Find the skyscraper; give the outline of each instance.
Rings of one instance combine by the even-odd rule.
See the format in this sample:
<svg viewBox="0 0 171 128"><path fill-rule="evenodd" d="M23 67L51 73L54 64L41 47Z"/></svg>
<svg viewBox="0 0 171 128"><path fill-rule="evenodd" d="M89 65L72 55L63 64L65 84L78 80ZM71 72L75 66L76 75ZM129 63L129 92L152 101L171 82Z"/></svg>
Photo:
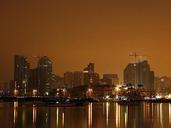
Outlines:
<svg viewBox="0 0 171 128"><path fill-rule="evenodd" d="M93 84L94 68L94 63L89 63L87 67L83 69L84 77L84 85L88 85Z"/></svg>
<svg viewBox="0 0 171 128"><path fill-rule="evenodd" d="M94 85L98 85L100 81L100 75L97 73L93 73L92 76L92 84Z"/></svg>
<svg viewBox="0 0 171 128"><path fill-rule="evenodd" d="M145 86L143 87L150 89L154 89L154 73L155 72L151 71L150 66L148 63L148 61L141 61L143 62L133 63L129 63L125 69L124 72L124 83L126 84L130 84L128 83L134 84L137 89L137 87L140 83L141 84Z"/></svg>
<svg viewBox="0 0 171 128"><path fill-rule="evenodd" d="M18 86L14 88L20 89L19 90L21 94L26 94L27 92L27 87L28 89L27 84L28 86L29 73L30 65L27 61L26 57L19 55L15 55L14 58L14 80L16 84L14 85Z"/></svg>
<svg viewBox="0 0 171 128"><path fill-rule="evenodd" d="M29 89L30 93L33 89L39 89L38 84L39 86L39 80L38 82L39 78L39 73L37 68L33 69L30 69L29 78Z"/></svg>
<svg viewBox="0 0 171 128"><path fill-rule="evenodd" d="M52 61L46 56L44 56L40 58L38 62L38 67L39 79L38 81L39 85L39 89L41 90L39 90L41 94L45 95L49 95L50 91L50 86L51 88L50 84L52 75Z"/></svg>

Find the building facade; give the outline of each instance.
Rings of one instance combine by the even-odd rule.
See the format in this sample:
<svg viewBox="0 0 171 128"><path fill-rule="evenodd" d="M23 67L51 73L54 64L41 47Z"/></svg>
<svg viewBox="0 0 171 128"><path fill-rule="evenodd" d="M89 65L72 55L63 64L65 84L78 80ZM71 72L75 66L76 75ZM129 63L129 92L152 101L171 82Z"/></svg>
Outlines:
<svg viewBox="0 0 171 128"><path fill-rule="evenodd" d="M111 85L115 85L119 84L119 79L117 74L103 74L103 78L102 81L104 84Z"/></svg>
<svg viewBox="0 0 171 128"><path fill-rule="evenodd" d="M28 62L26 57L19 55L15 55L14 58L14 79L15 85L14 85L15 87L14 88L19 90L22 95L26 95L29 78L29 76L30 64Z"/></svg>
<svg viewBox="0 0 171 128"><path fill-rule="evenodd" d="M53 77L52 70L52 62L48 57L44 56L40 58L38 62L38 68L37 66L38 70L38 74L39 74L38 76L39 90L41 94L45 95L49 95L51 88L51 84L50 86L52 75Z"/></svg>
<svg viewBox="0 0 171 128"><path fill-rule="evenodd" d="M151 71L150 66L148 63L148 61L141 61L143 62L133 63L129 63L126 67L124 71L124 83L127 84L133 84L137 89L138 85L143 85L145 88L150 89L154 89L154 73L155 72Z"/></svg>
<svg viewBox="0 0 171 128"><path fill-rule="evenodd" d="M81 86L84 85L84 73L81 71L76 71L74 72L73 73L73 87Z"/></svg>
<svg viewBox="0 0 171 128"><path fill-rule="evenodd" d="M67 72L65 73L64 74L64 83L67 88L72 88L73 86L73 72Z"/></svg>

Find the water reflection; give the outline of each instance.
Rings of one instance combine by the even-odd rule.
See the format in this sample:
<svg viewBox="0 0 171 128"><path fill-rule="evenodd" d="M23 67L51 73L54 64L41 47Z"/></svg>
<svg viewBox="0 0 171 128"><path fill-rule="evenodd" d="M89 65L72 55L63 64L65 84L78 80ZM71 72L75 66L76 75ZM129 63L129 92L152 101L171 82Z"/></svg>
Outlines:
<svg viewBox="0 0 171 128"><path fill-rule="evenodd" d="M35 128L43 127L44 128L103 128L107 127L118 128L143 128L145 127L152 128L150 127L161 128L171 127L171 104L167 104L161 103L162 104L154 103L144 103L136 105L120 105L117 103L103 102L105 103L90 103L86 106L76 107L50 107L30 105L19 105L17 101L12 104L6 103L1 106L0 113L0 124L4 124L4 128L9 127L20 128L24 127ZM10 116L4 116L8 114Z"/></svg>
<svg viewBox="0 0 171 128"><path fill-rule="evenodd" d="M59 109L60 108L56 107L56 127L58 128L59 124Z"/></svg>
<svg viewBox="0 0 171 128"><path fill-rule="evenodd" d="M171 104L169 102L169 125L171 125Z"/></svg>
<svg viewBox="0 0 171 128"><path fill-rule="evenodd" d="M89 103L88 108L88 128L92 128L92 103Z"/></svg>
<svg viewBox="0 0 171 128"><path fill-rule="evenodd" d="M32 109L33 113L32 111L33 118L32 116L33 120L33 128L37 127L36 126L36 122L37 114L37 108L34 104L33 107L33 111Z"/></svg>
<svg viewBox="0 0 171 128"><path fill-rule="evenodd" d="M116 127L119 127L120 125L120 105L119 107L118 103L116 103Z"/></svg>
<svg viewBox="0 0 171 128"><path fill-rule="evenodd" d="M127 128L128 120L128 106L126 106L125 115L125 127Z"/></svg>
<svg viewBox="0 0 171 128"><path fill-rule="evenodd" d="M109 121L108 123L109 119L109 105L110 105L107 101L106 104L106 123L108 127L108 125Z"/></svg>
<svg viewBox="0 0 171 128"><path fill-rule="evenodd" d="M13 120L14 126L15 126L18 115L18 109L17 111L18 107L18 102L14 102L14 106L13 115Z"/></svg>

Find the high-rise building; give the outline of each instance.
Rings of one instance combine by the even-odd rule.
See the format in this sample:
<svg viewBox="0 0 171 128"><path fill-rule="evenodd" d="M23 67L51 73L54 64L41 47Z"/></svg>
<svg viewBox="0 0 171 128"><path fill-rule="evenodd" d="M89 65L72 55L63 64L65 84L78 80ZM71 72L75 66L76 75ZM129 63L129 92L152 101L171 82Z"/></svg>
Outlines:
<svg viewBox="0 0 171 128"><path fill-rule="evenodd" d="M19 90L22 95L27 93L27 87L28 89L27 84L28 86L29 73L30 65L27 61L26 57L19 55L15 55L14 58L14 80L16 84L14 85L18 87L14 87L17 88Z"/></svg>
<svg viewBox="0 0 171 128"><path fill-rule="evenodd" d="M94 85L98 85L100 81L100 75L97 73L93 73L92 76L92 84Z"/></svg>
<svg viewBox="0 0 171 128"><path fill-rule="evenodd" d="M76 71L74 72L73 73L73 87L81 86L84 85L84 73L81 71Z"/></svg>
<svg viewBox="0 0 171 128"><path fill-rule="evenodd" d="M88 74L93 74L94 72L94 63L89 63L87 67L83 69L85 70L83 71L90 73Z"/></svg>
<svg viewBox="0 0 171 128"><path fill-rule="evenodd" d="M103 74L103 79L102 80L104 84L111 85L115 85L119 84L119 79L117 74Z"/></svg>
<svg viewBox="0 0 171 128"><path fill-rule="evenodd" d="M31 93L33 89L39 90L39 85L38 87L39 83L39 73L37 68L33 69L30 69L29 82L29 90Z"/></svg>
<svg viewBox="0 0 171 128"><path fill-rule="evenodd" d="M87 67L83 69L85 70L83 70L84 76L84 85L89 85L95 83L93 81L93 77L95 72L94 71L94 63L89 63Z"/></svg>
<svg viewBox="0 0 171 128"><path fill-rule="evenodd" d="M45 95L49 95L50 91L50 86L51 88L50 84L52 75L52 61L46 56L44 56L40 58L38 62L38 66L39 80L38 78L39 88L41 90L39 90L41 94Z"/></svg>
<svg viewBox="0 0 171 128"><path fill-rule="evenodd" d="M144 87L150 89L154 89L154 73L155 72L151 71L150 66L147 61L141 61L143 62L133 63L129 63L125 69L124 72L124 83L127 84L133 84L137 89L138 85L144 85Z"/></svg>
<svg viewBox="0 0 171 128"><path fill-rule="evenodd" d="M73 73L71 72L68 72L64 73L64 83L67 88L72 88L73 86Z"/></svg>

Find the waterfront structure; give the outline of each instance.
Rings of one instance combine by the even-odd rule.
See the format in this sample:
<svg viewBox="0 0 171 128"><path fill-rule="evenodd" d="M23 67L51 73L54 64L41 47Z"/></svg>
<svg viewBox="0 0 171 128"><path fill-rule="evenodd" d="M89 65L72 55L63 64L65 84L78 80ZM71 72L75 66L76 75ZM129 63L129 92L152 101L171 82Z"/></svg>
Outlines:
<svg viewBox="0 0 171 128"><path fill-rule="evenodd" d="M145 88L150 89L154 89L154 73L155 72L151 71L150 66L148 63L149 62L145 60L145 61L133 63L129 63L126 67L124 71L124 83L127 84L133 84L137 89L138 85L144 85Z"/></svg>
<svg viewBox="0 0 171 128"><path fill-rule="evenodd" d="M30 65L28 62L26 57L19 55L15 55L14 58L14 76L15 86L14 88L19 90L22 95L26 95L28 86L29 75Z"/></svg>
<svg viewBox="0 0 171 128"><path fill-rule="evenodd" d="M90 88L89 89L89 85L84 85L86 86L82 86L74 87L69 89L70 95L72 97L84 97L82 98L87 97L92 97L101 98L105 96L106 95L112 95L113 86L109 85L95 85Z"/></svg>
<svg viewBox="0 0 171 128"><path fill-rule="evenodd" d="M110 85L118 85L119 83L119 79L117 74L103 74L102 82L105 84Z"/></svg>

